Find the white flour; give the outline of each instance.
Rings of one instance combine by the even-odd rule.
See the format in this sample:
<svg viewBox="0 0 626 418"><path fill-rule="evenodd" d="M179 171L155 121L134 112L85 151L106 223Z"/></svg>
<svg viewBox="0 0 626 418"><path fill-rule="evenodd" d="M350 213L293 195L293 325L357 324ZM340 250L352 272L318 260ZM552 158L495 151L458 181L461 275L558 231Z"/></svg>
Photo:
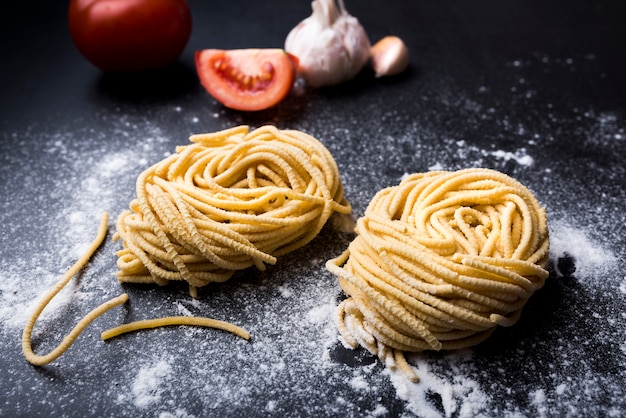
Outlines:
<svg viewBox="0 0 626 418"><path fill-rule="evenodd" d="M610 247L604 248L602 243L594 242L587 234L584 229L576 228L563 220L555 220L550 223L550 244L551 258L555 260L566 257L572 257L575 261L575 274L588 280L598 280L613 269L616 269L617 257L612 251ZM563 274L557 268L557 274Z"/></svg>
<svg viewBox="0 0 626 418"><path fill-rule="evenodd" d="M133 380L130 389L131 399L134 405L139 408L144 408L156 404L162 404L162 396L164 388L167 387L172 376L172 369L166 360L160 360L154 364L142 366ZM118 398L118 402L128 401L123 394Z"/></svg>

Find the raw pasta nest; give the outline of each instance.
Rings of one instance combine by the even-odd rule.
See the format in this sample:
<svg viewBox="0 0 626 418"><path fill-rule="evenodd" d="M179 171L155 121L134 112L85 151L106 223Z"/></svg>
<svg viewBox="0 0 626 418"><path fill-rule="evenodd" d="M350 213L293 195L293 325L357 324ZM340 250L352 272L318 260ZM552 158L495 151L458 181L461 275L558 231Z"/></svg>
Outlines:
<svg viewBox="0 0 626 418"><path fill-rule="evenodd" d="M349 213L351 208L345 200L336 162L323 144L311 136L295 130L280 130L272 126L265 126L250 132L245 125L214 133L190 136L191 145L177 147L176 153L146 170L138 177L136 185L137 197L130 204L130 211L125 211L118 217L116 238L122 239L123 249L118 252L118 279L123 282L156 283L163 285L171 281L187 281L192 290L212 282L221 282L230 278L234 272L254 265L263 270L265 263L274 264L277 257L304 246L318 234L333 212Z"/></svg>
<svg viewBox="0 0 626 418"><path fill-rule="evenodd" d="M549 273L545 270L549 251L549 240L545 211L527 188L507 175L489 169L468 169L455 172L438 171L407 176L398 186L380 190L370 203L364 216L357 221L357 236L341 256L327 263L328 269L338 276L340 285L348 296L337 308L337 324L344 341L352 347L360 345L392 364L405 361L402 353L426 350L456 349L476 344L487 338L497 325L510 326L518 320L523 306L534 292L542 287Z"/></svg>

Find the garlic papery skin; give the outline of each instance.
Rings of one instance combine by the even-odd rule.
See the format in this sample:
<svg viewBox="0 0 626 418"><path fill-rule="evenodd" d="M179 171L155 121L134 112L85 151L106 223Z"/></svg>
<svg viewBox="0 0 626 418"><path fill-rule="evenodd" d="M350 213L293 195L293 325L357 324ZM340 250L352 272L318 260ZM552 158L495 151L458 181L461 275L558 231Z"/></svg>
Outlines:
<svg viewBox="0 0 626 418"><path fill-rule="evenodd" d="M313 14L302 21L289 32L285 42L285 50L299 59L299 73L311 87L318 87L335 85L353 78L357 75L369 60L371 44L364 29L357 19L349 14L344 7L343 0L338 0L338 8L334 0L313 0L312 5Z"/></svg>
<svg viewBox="0 0 626 418"><path fill-rule="evenodd" d="M408 67L409 59L408 49L403 41L399 38L395 36L386 36L375 44L371 49L371 64L376 77L396 75L402 72Z"/></svg>

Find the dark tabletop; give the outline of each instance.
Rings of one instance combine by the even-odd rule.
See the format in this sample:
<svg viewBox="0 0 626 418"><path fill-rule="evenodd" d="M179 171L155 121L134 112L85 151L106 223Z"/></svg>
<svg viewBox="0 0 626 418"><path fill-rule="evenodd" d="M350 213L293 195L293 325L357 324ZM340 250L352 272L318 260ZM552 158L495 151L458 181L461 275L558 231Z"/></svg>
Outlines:
<svg viewBox="0 0 626 418"><path fill-rule="evenodd" d="M391 33L404 39L410 51L410 69L401 76L377 80L368 67L354 80L337 87L295 92L275 108L255 113L229 111L213 100L198 83L193 63L193 51L206 48L282 47L288 31L310 13L310 1L246 2L235 0L222 2L190 1L194 25L191 38L178 63L162 71L128 78L102 73L79 55L68 34L65 2L2 2L2 64L0 68L0 262L0 416L149 416L172 417L229 416L619 416L626 413L626 280L625 276L626 222L626 4L620 1L584 0L565 1L511 0L445 1L347 0L347 9L362 22L373 42ZM246 270L224 284L207 287L195 301L185 287L122 285L115 280L117 242L111 241L115 219L134 196L134 182L139 172L170 154L193 133L211 132L241 124L257 127L266 124L305 131L322 141L336 158L354 219L362 215L371 197L382 188L398 184L405 173L487 166L509 174L527 185L546 208L551 234L551 275L545 287L531 298L516 326L499 329L488 341L471 349L450 353L424 353L409 358L423 380L411 385L362 350L349 351L340 344L330 316L341 294L335 278L324 267L325 261L340 254L354 236L332 221L309 246L283 257L266 271ZM33 344L39 354L51 349L86 312L106 300L127 291L131 301L96 320L65 355L46 367L33 367L21 357L21 331L34 303L78 257L94 235L102 210L111 213L108 239L89 265L47 309L35 328ZM252 332L250 343L221 331L183 327L140 332L102 343L99 332L124 322L167 315L208 316L236 323Z"/></svg>

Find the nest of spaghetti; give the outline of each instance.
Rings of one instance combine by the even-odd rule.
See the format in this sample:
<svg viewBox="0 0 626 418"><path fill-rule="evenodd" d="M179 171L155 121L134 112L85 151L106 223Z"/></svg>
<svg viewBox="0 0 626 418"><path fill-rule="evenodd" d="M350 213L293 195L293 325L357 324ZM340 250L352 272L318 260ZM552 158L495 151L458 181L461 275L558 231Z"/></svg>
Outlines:
<svg viewBox="0 0 626 418"><path fill-rule="evenodd" d="M123 247L118 253L118 280L122 282L167 284L172 281L187 281L192 295L197 295L197 289L210 283L226 281L237 271L253 266L263 270L266 264L275 264L278 257L302 247L315 238L333 213L350 213L351 209L344 196L336 162L321 142L309 135L295 130L280 130L272 126L266 126L250 131L245 125L218 132L190 136L191 145L177 147L176 153L144 171L138 178L136 184L137 197L130 202L130 209L119 215L115 239L121 239Z"/></svg>
<svg viewBox="0 0 626 418"><path fill-rule="evenodd" d="M327 262L327 268L338 277L339 284L347 296L337 307L335 320L343 341L352 348L362 346L392 368L399 368L414 382L419 377L406 361L405 353L429 350L450 350L472 346L486 340L498 326L512 326L519 318L523 307L534 292L541 288L548 277L549 235L545 211L528 188L505 174L490 169L467 169L453 172L439 171L409 175L397 186L384 189L377 193L356 225L357 236L342 255Z"/></svg>

